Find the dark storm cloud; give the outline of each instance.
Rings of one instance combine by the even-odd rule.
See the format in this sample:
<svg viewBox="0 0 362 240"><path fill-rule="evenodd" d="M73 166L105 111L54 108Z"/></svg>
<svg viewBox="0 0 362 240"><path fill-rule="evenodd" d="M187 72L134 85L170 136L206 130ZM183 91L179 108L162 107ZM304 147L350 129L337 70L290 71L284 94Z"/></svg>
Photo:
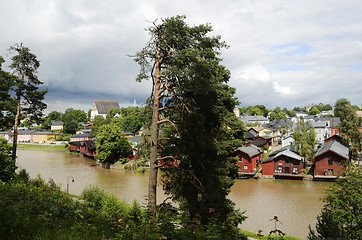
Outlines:
<svg viewBox="0 0 362 240"><path fill-rule="evenodd" d="M55 110L63 111L67 106L86 110L91 107L93 99L117 99L122 106L132 105L135 98L138 104L145 102L151 91L151 82L136 83L135 79L140 67L127 55L133 54L144 47L149 37L144 29L150 26L157 19L183 14L187 16L186 22L192 25L210 23L214 30L213 35L221 35L230 48L222 51L223 63L231 72L230 84L237 89L236 95L243 105L263 104L271 108L278 106L290 108L320 102L334 104L337 98L347 97L355 104L362 104L361 64L362 52L362 24L361 5L359 1L330 2L326 0L320 1L236 1L232 0L222 1L173 1L171 5L168 1L118 1L114 0L96 1L77 0L73 1L52 0L46 1L37 0L31 1L21 0L17 1L3 1L0 19L0 28L2 35L0 42L0 54L9 60L6 50L13 43L22 42L36 54L41 63L38 74L40 79L49 90L46 100L48 104L48 111Z"/></svg>

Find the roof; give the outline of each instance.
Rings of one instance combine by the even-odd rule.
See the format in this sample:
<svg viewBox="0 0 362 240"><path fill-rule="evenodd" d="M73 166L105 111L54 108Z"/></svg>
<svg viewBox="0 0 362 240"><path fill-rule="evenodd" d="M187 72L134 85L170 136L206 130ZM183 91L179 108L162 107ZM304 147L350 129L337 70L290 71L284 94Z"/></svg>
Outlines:
<svg viewBox="0 0 362 240"><path fill-rule="evenodd" d="M260 149L256 146L253 144L249 144L251 145L239 147L236 151L240 151L247 154L250 157L256 156L257 155L261 153L262 153L261 149Z"/></svg>
<svg viewBox="0 0 362 240"><path fill-rule="evenodd" d="M98 112L98 114L108 114L109 110L112 108L116 108L120 109L119 105L117 100L94 100L94 103Z"/></svg>
<svg viewBox="0 0 362 240"><path fill-rule="evenodd" d="M319 156L329 151L333 152L338 155L339 155L344 158L347 159L349 158L349 150L347 146L343 145L340 141L336 140L331 140L333 141L326 142L318 151L314 156L314 158Z"/></svg>
<svg viewBox="0 0 362 240"><path fill-rule="evenodd" d="M128 140L133 142L136 143L140 143L143 137L141 136L135 136L128 138Z"/></svg>
<svg viewBox="0 0 362 240"><path fill-rule="evenodd" d="M262 146L266 144L266 141L262 139L258 139L254 141L252 141L252 144L258 147Z"/></svg>
<svg viewBox="0 0 362 240"><path fill-rule="evenodd" d="M281 148L281 149L270 154L268 158L263 161L263 163L266 162L272 161L277 158L281 156L285 156L296 160L300 161L302 160L302 156L301 156L294 151L290 150L289 147L290 146L288 146Z"/></svg>
<svg viewBox="0 0 362 240"><path fill-rule="evenodd" d="M86 140L85 142L84 140L84 144L87 148L91 149L95 149L96 147L96 145L93 140Z"/></svg>
<svg viewBox="0 0 362 240"><path fill-rule="evenodd" d="M62 126L65 124L62 122L52 122L52 124L50 125L55 126Z"/></svg>
<svg viewBox="0 0 362 240"><path fill-rule="evenodd" d="M57 132L41 131L36 131L32 134L35 135L59 135L59 133Z"/></svg>
<svg viewBox="0 0 362 240"><path fill-rule="evenodd" d="M327 121L320 121L316 122L311 122L311 126L315 128L324 128L329 126L331 124Z"/></svg>
<svg viewBox="0 0 362 240"><path fill-rule="evenodd" d="M330 121L331 125L330 123L331 128L337 128L337 127L340 123L340 118L338 117L334 117L333 119L332 117Z"/></svg>
<svg viewBox="0 0 362 240"><path fill-rule="evenodd" d="M260 122L269 121L269 119L263 116L240 116L240 120L244 122Z"/></svg>
<svg viewBox="0 0 362 240"><path fill-rule="evenodd" d="M248 139L253 139L259 135L257 135L252 132L248 131L246 132L245 133L245 138Z"/></svg>
<svg viewBox="0 0 362 240"><path fill-rule="evenodd" d="M32 134L37 131L35 130L20 130L22 131L18 131L18 135L25 135ZM14 132L8 132L6 133L10 136L14 135Z"/></svg>
<svg viewBox="0 0 362 240"><path fill-rule="evenodd" d="M89 133L84 133L86 134L77 134L70 137L70 138L74 138L87 137L91 137L93 136Z"/></svg>

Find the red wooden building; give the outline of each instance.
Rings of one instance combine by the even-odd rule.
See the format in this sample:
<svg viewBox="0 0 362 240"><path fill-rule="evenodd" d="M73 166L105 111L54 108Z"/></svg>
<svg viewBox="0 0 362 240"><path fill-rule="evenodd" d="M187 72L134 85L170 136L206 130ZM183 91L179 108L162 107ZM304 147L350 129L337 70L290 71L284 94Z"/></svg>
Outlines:
<svg viewBox="0 0 362 240"><path fill-rule="evenodd" d="M240 160L237 161L237 165L240 167L239 171L241 172L250 173L256 171L262 160L262 150L256 146L252 144L248 144L250 145L239 147L235 152L236 155Z"/></svg>
<svg viewBox="0 0 362 240"><path fill-rule="evenodd" d="M91 134L90 133L87 133L83 134L77 134L70 137L70 142L85 141L89 140L93 140L93 138Z"/></svg>
<svg viewBox="0 0 362 240"><path fill-rule="evenodd" d="M256 146L262 148L265 146L272 146L273 141L271 140L274 140L270 137L265 137L259 136L250 141L250 143L251 143Z"/></svg>
<svg viewBox="0 0 362 240"><path fill-rule="evenodd" d="M344 174L343 166L349 159L349 151L348 147L343 144L340 137L333 136L327 139L326 138L324 145L322 145L314 156L312 160L314 164L314 177L325 176L340 176Z"/></svg>
<svg viewBox="0 0 362 240"><path fill-rule="evenodd" d="M297 152L290 150L288 145L288 147L284 147L281 149L270 154L269 157L262 162L262 174L265 175L273 176L280 175L298 175L301 173L302 163L302 158Z"/></svg>

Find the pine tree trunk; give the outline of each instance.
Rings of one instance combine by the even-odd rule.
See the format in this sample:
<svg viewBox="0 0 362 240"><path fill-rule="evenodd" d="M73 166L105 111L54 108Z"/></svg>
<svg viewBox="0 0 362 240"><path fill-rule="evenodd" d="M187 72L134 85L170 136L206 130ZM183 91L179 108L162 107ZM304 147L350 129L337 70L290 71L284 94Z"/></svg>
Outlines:
<svg viewBox="0 0 362 240"><path fill-rule="evenodd" d="M151 211L154 212L156 211L156 207L157 201L156 203L157 189L157 170L158 142L159 129L158 129L160 101L161 87L161 75L160 71L162 59L161 61L161 50L158 46L156 58L154 88L153 111L151 127L151 135L150 158L149 180L148 195L148 206Z"/></svg>
<svg viewBox="0 0 362 240"><path fill-rule="evenodd" d="M15 165L16 157L17 144L18 134L18 129L20 114L20 104L21 96L19 92L17 95L17 109L15 118L14 127L13 143L12 154L12 160Z"/></svg>

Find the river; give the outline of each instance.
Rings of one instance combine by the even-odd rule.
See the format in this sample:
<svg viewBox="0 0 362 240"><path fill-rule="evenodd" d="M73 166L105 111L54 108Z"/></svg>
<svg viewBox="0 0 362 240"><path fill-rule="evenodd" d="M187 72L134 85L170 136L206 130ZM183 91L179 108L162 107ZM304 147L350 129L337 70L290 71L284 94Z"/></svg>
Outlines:
<svg viewBox="0 0 362 240"><path fill-rule="evenodd" d="M315 226L316 218L323 205L322 199L324 189L332 183L311 182L291 180L266 180L242 179L237 181L231 190L229 197L235 203L237 208L243 211L246 210L247 220L242 223L241 228L249 231L256 232L261 229L265 235L274 229L274 222L270 220L277 215L281 223L276 226L288 235L296 236L305 239L308 233L308 225ZM135 200L145 205L146 201L145 198L147 194L148 180L148 175L113 169L106 169L99 167L94 167L90 166L94 161L72 153L57 151L27 150L18 149L18 155L17 164L20 169L26 169L33 179L39 174L43 178L47 180L53 179L65 192L68 184L69 193L80 195L83 189L89 185L95 185L129 203ZM166 197L163 193L161 188L158 188L158 202L162 201ZM71 181L73 176L74 182Z"/></svg>

